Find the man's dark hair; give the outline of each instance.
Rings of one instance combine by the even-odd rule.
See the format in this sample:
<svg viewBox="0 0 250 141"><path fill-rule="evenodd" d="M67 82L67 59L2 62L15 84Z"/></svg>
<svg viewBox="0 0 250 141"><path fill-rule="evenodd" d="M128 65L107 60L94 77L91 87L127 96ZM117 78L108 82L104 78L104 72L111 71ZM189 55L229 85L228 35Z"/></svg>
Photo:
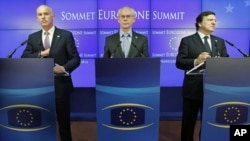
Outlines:
<svg viewBox="0 0 250 141"><path fill-rule="evenodd" d="M197 16L195 26L196 26L196 30L198 30L199 26L199 23L202 22L204 17L210 15L217 15L212 11L206 11L202 12Z"/></svg>

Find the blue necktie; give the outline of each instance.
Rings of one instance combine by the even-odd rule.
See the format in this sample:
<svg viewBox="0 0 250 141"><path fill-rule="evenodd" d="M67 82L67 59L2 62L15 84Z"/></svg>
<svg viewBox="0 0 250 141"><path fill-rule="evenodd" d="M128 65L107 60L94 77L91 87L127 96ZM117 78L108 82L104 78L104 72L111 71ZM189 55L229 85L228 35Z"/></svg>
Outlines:
<svg viewBox="0 0 250 141"><path fill-rule="evenodd" d="M207 40L208 38L208 36L205 36L204 39L204 46L206 50L206 53L207 51L210 55L211 53L211 49Z"/></svg>
<svg viewBox="0 0 250 141"><path fill-rule="evenodd" d="M130 43L129 39L130 35L128 33L124 33L123 38L123 49L122 47L125 57L126 58L127 58L129 51L130 47Z"/></svg>
<svg viewBox="0 0 250 141"><path fill-rule="evenodd" d="M49 34L49 32L45 32L44 34L45 34L44 47L46 49L50 48Z"/></svg>

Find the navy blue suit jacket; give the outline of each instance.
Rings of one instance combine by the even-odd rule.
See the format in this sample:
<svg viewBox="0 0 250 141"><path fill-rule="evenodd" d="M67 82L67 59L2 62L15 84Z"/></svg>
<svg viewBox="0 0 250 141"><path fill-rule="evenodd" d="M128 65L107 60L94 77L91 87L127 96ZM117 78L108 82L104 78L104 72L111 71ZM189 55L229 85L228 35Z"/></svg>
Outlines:
<svg viewBox="0 0 250 141"><path fill-rule="evenodd" d="M194 61L199 55L201 53L206 51L204 47L203 43L198 33L195 33L195 34L182 38L179 48L176 60L176 67L180 69L184 70L185 74L183 84L183 88L182 93L184 97L192 99L202 100L203 98L203 76L201 75L186 75L186 71L192 69L194 66ZM227 57L229 56L226 49L225 43L223 39L212 35L210 35L211 39L212 47L212 57L214 57L218 55L220 55L220 57Z"/></svg>
<svg viewBox="0 0 250 141"><path fill-rule="evenodd" d="M65 70L70 73L80 65L80 59L79 54L75 45L74 38L71 32L62 29L56 28L55 29L51 45L50 52L48 58L54 58L54 63L64 66ZM21 57L24 58L38 58L39 56L39 52L44 49L42 38L42 30L36 32L29 35L27 45ZM66 77L64 76L56 76L55 79L55 87L60 89L56 89L56 96L60 98L60 95L57 95L57 91L71 92L73 89L73 84L71 78L71 76ZM51 70L53 69L51 68L47 68ZM45 59L47 58L42 58Z"/></svg>

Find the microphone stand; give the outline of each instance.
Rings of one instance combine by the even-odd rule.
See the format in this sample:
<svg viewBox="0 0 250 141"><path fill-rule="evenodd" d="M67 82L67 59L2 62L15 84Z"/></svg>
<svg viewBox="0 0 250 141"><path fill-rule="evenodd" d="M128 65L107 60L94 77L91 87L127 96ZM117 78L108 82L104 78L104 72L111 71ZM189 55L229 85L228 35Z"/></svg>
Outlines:
<svg viewBox="0 0 250 141"><path fill-rule="evenodd" d="M22 46L27 43L27 40L23 42L10 53L7 57L8 58L12 58L13 55L17 50L18 49Z"/></svg>
<svg viewBox="0 0 250 141"><path fill-rule="evenodd" d="M235 45L230 42L226 40L224 41L227 43L231 46L238 50L244 57L249 57L249 55L245 53L241 50L235 46L233 46Z"/></svg>

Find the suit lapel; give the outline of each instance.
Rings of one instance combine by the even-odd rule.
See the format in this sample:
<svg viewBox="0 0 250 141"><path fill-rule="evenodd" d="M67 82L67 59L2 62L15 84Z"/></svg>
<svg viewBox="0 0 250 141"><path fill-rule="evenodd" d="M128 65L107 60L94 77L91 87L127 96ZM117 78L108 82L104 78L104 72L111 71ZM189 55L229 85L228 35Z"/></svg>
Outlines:
<svg viewBox="0 0 250 141"><path fill-rule="evenodd" d="M129 52L128 57L130 57L134 56L133 53L137 53L136 48L137 43L138 39L138 34L136 32L132 32L132 38Z"/></svg>
<svg viewBox="0 0 250 141"><path fill-rule="evenodd" d="M206 51L204 47L204 45L199 35L198 34L197 32L194 37L194 41L195 43L199 48L201 52L205 52ZM211 57L213 57L217 55L217 48L215 42L216 38L215 40L214 36L210 35L212 48L212 52Z"/></svg>
<svg viewBox="0 0 250 141"><path fill-rule="evenodd" d="M131 33L133 34L132 39L133 44L137 45L135 44L137 44L138 34L135 32Z"/></svg>
<svg viewBox="0 0 250 141"><path fill-rule="evenodd" d="M195 46L199 47L197 49L201 50L200 51L200 52L204 52L205 50L204 45L198 33L197 33L195 34L194 35L194 39L193 37L194 42L196 45Z"/></svg>
<svg viewBox="0 0 250 141"><path fill-rule="evenodd" d="M38 38L38 42L39 46L38 44L38 50L44 50L44 44L43 46L44 43L42 37L42 30L40 30L36 35L37 40Z"/></svg>
<svg viewBox="0 0 250 141"><path fill-rule="evenodd" d="M52 49L57 47L57 45L60 40L62 35L61 36L61 31L59 29L55 28L55 29L52 41L51 47Z"/></svg>
<svg viewBox="0 0 250 141"><path fill-rule="evenodd" d="M122 43L120 40L120 36L119 32L117 33L116 34L113 38L113 41L114 45L112 45L116 48L113 50L116 50L116 53L119 54L120 57L125 58L125 56L122 50L121 42Z"/></svg>
<svg viewBox="0 0 250 141"><path fill-rule="evenodd" d="M218 49L217 44L218 40L216 40L214 36L210 35L211 39L212 51L212 57L217 56Z"/></svg>
<svg viewBox="0 0 250 141"><path fill-rule="evenodd" d="M60 47L58 44L61 38L62 38L61 31L60 29L56 28L55 29L52 41L50 50L50 54L54 54L53 53L58 47Z"/></svg>

